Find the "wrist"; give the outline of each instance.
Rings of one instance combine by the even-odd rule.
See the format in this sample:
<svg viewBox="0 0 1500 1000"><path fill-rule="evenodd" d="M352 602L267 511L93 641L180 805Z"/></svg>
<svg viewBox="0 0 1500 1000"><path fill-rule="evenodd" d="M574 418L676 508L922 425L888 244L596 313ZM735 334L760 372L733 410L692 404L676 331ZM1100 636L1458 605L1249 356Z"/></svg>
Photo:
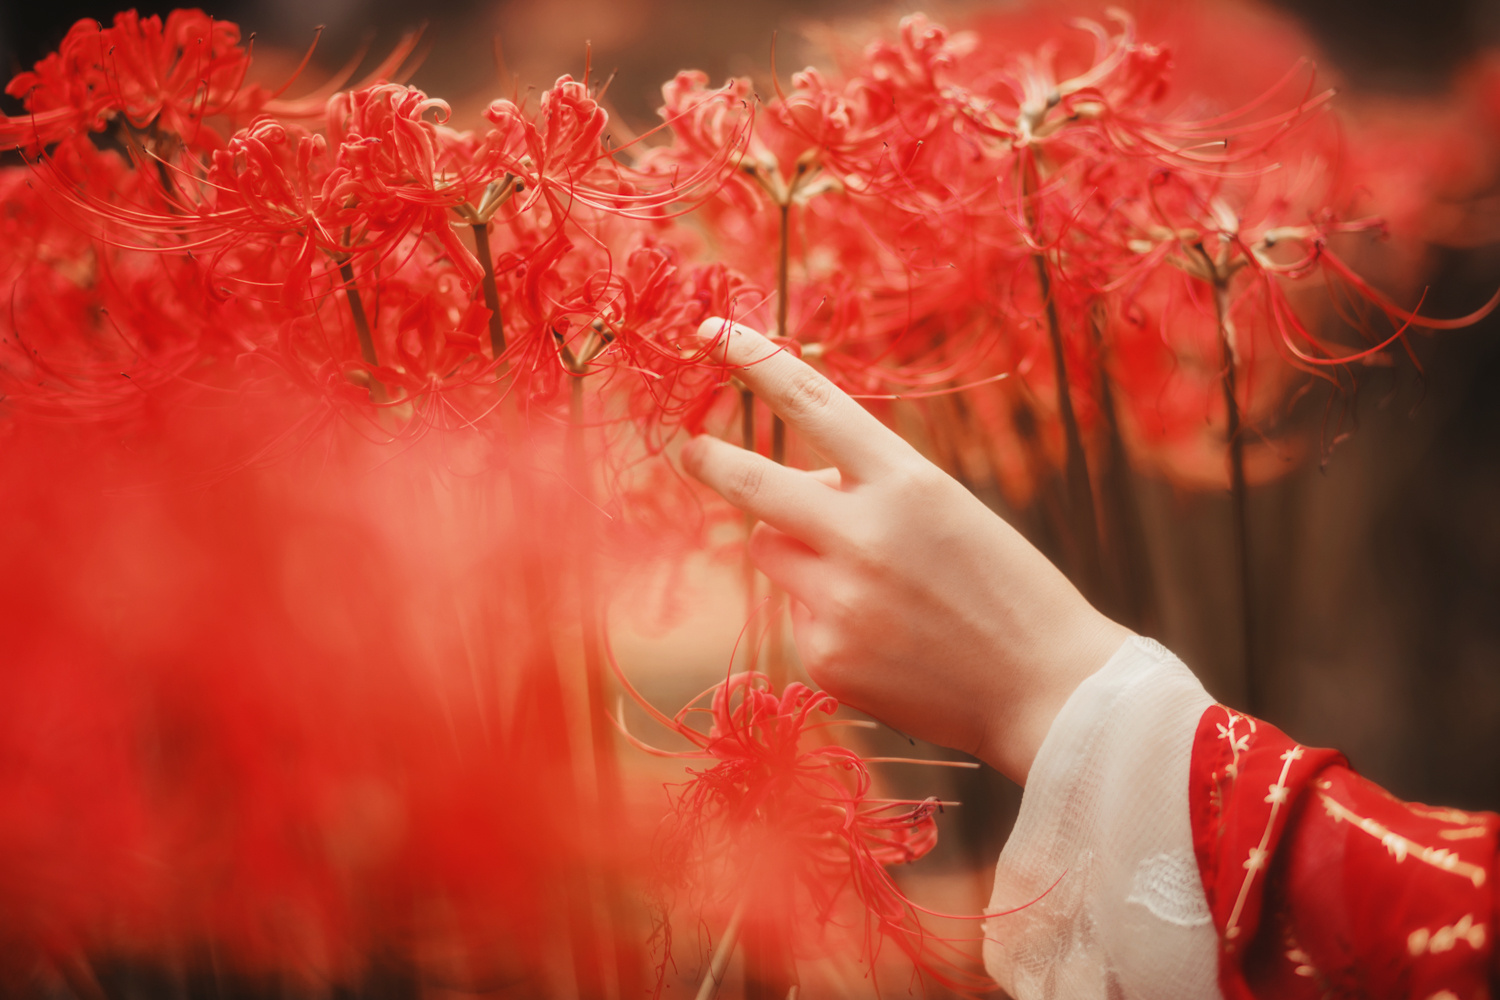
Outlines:
<svg viewBox="0 0 1500 1000"><path fill-rule="evenodd" d="M1024 787L1037 754L1055 719L1078 686L1104 666L1134 633L1086 605L1086 614L1080 614L1072 621L1046 630L1048 641L1045 648L1033 653L1027 663L1016 665L1016 674L1025 680L1023 689L1014 693L1009 712L994 712L987 727L979 758Z"/></svg>

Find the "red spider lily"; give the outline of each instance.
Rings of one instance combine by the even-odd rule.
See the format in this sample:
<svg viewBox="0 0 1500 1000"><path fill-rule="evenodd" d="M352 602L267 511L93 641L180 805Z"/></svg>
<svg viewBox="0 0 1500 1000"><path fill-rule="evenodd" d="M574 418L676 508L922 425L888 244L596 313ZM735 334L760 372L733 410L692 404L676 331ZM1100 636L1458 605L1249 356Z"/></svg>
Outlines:
<svg viewBox="0 0 1500 1000"><path fill-rule="evenodd" d="M905 897L885 868L918 860L935 846L937 799L920 802L874 798L867 762L851 750L813 737L813 733L839 723L830 718L839 703L831 696L794 682L778 695L761 673L735 673L670 718L646 703L615 664L622 686L657 722L689 741L696 749L680 752L661 751L623 732L635 746L659 756L710 761L673 794L673 813L665 829L665 857L678 878L701 881L707 864L718 883L702 902L724 912L736 911L736 924L794 943L792 951L812 956L849 930L843 904L857 900L864 915L857 919L862 959L873 963L884 941L896 945L920 971L951 988L974 993L985 989L988 981L963 970L951 942L932 935L920 921L925 910ZM709 716L706 733L691 723L697 713Z"/></svg>
<svg viewBox="0 0 1500 1000"><path fill-rule="evenodd" d="M118 13L108 28L89 18L76 22L55 52L10 82L5 93L22 100L28 114L0 119L0 149L24 147L34 154L71 135L123 126L126 143L144 147L149 155L172 159L179 148L198 154L217 148L223 141L213 122L239 128L264 111L285 119L321 116L329 97L353 76L353 64L317 92L290 101L279 96L296 80L296 74L274 93L246 81L251 61L250 47L241 45L239 27L193 8L170 11L164 24L158 16L142 18L133 10ZM365 79L374 82L393 76L416 46L416 35L407 35ZM305 67L313 54L310 48L301 65Z"/></svg>
<svg viewBox="0 0 1500 1000"><path fill-rule="evenodd" d="M681 309L670 303L652 269L631 266L642 242L622 223L628 217L658 228L667 223L662 211L710 175L713 162L695 168L693 182L641 187L651 177L622 168L603 147L605 113L583 85L564 76L530 114L508 101L490 106L488 130L463 134L446 128L447 106L407 87L382 83L332 95L323 130L262 117L207 156L207 168L162 164L173 183L154 197L129 196L115 183L92 187L68 182L49 159L38 173L60 203L80 212L124 247L205 260L214 292L245 301L257 322L233 330L234 339L333 397L350 397L336 379L375 386L390 404L472 385L485 360L469 332L485 317L474 305L483 286L493 354L524 386L524 396L554 398L564 370L556 340L578 330L609 324L609 349L590 359L590 370L622 364L655 381L686 362L674 343L700 319L701 308ZM454 222L469 222L483 242L480 260L456 239ZM402 324L420 317L423 332L390 330L392 314ZM503 326L513 327L512 352L500 359ZM395 343L426 344L421 361ZM636 278L657 286L634 290ZM652 302L647 316L633 303Z"/></svg>
<svg viewBox="0 0 1500 1000"><path fill-rule="evenodd" d="M776 147L784 163L802 163L832 173L840 185L853 193L875 196L900 207L908 217L932 216L969 205L992 189L994 177L989 168L983 130L976 130L971 119L975 111L973 95L964 87L965 66L972 61L978 39L970 32L953 34L919 14L902 19L896 42L871 42L856 65L849 67L841 81L830 80L813 68L793 75L791 91L777 90L778 100L769 108L783 135L766 141Z"/></svg>
<svg viewBox="0 0 1500 1000"><path fill-rule="evenodd" d="M0 267L7 293L0 319L0 389L8 399L8 408L73 418L97 418L140 407L161 390L189 379L188 372L206 358L233 353L233 347L204 334L206 330L243 327L234 305L210 290L206 269L198 259L131 253L84 233L72 219L60 213L44 184L28 168L6 168L0 181L0 227L5 231ZM60 143L52 157L55 174L69 184L106 186L129 192L133 174L115 153L97 151L83 138Z"/></svg>
<svg viewBox="0 0 1500 1000"><path fill-rule="evenodd" d="M474 198L491 178L453 169L471 144L469 137L441 128L448 113L447 104L400 85L379 84L337 95L329 101L327 129L321 133L270 119L258 120L214 153L189 217L170 212L155 218L115 213L120 222L149 230L205 235L220 245L243 245L250 241L300 241L297 259L300 271L289 298L296 298L317 260L316 250L341 263L354 255L385 257L407 236L431 237L477 282L479 266L453 235L450 211ZM438 122L425 117L435 110Z"/></svg>
<svg viewBox="0 0 1500 1000"><path fill-rule="evenodd" d="M1147 6L1141 15L1157 30L1194 46L1186 61L1194 73L1185 83L1175 80L1168 48L1139 40L1131 22L1119 15L1113 30L1082 21L1093 48L1053 43L1060 19L1051 11L993 17L980 23L981 37L993 41L943 70L971 123L1002 144L982 147L991 174L1010 181L1010 191L999 199L969 203L978 230L999 235L1007 216L1020 243L987 258L995 270L996 312L1014 323L1004 356L1036 391L1043 416L1059 373L1042 359L1034 332L1043 318L1057 326L1076 421L1085 440L1093 434L1100 365L1106 362L1139 426L1155 426L1169 437L1202 439L1204 411L1223 413L1208 398L1221 367L1194 340L1214 302L1169 276L1145 277L1156 266L1202 271L1225 246L1230 340L1266 344L1259 356L1247 345L1239 389L1250 412L1268 419L1298 381L1298 369L1348 381L1348 366L1366 363L1412 326L1446 327L1451 322L1420 319L1374 290L1332 246L1340 233L1383 229L1377 219L1339 217L1363 193L1357 185L1370 171L1352 174L1326 110L1332 92L1315 88L1296 58L1308 49L1298 37L1241 13L1230 19L1252 39L1257 60L1244 75L1226 79L1208 54L1240 43L1199 16ZM1340 348L1317 330L1315 300L1287 293L1292 285L1322 282L1334 290L1334 310L1372 339L1357 347ZM1045 260L1049 289L1042 296L1018 262ZM1194 192L1176 227L1157 217L1189 191ZM1016 54L1014 38L1037 47L1036 55ZM1202 391L1188 388L1191 371L1208 378ZM1224 213L1236 219L1220 243ZM1166 352L1148 365L1144 348ZM1377 336L1372 319L1390 322ZM1264 52L1286 55L1279 67ZM1452 323L1474 322L1484 309Z"/></svg>
<svg viewBox="0 0 1500 1000"><path fill-rule="evenodd" d="M468 138L451 135L439 127L450 115L447 104L407 87L386 83L337 95L329 103L328 139L337 145L337 163L320 192L325 214L319 221L324 231L345 231L345 248L363 247L375 253L409 234L435 237L455 265L472 269L471 280L478 281L479 269L471 254L459 245L448 213L454 206L471 201L492 178L457 169L459 157L444 147ZM437 123L424 118L429 111L437 111Z"/></svg>
<svg viewBox="0 0 1500 1000"><path fill-rule="evenodd" d="M70 135L104 130L117 121L126 129L170 136L195 150L213 148L222 140L204 120L221 117L243 122L263 105L269 96L259 85L244 85L251 58L234 23L215 20L199 10L173 10L164 22L158 17L140 18L134 10L117 14L111 27L86 19L74 24L57 51L11 81L5 92L23 100L28 114L0 120L0 149L23 145L36 151Z"/></svg>
<svg viewBox="0 0 1500 1000"><path fill-rule="evenodd" d="M152 106L129 105L131 128L152 128L161 141L132 153L136 169L82 179L52 155L39 163L36 178L61 213L115 246L115 254L185 259L210 299L231 304L239 322L205 325L205 336L183 342L182 364L224 339L332 398L354 399L346 383L376 386L390 404L472 385L486 362L471 333L488 308L493 357L523 381L525 396L554 398L565 373L570 331L609 327L605 349L588 358L588 371L624 365L652 384L687 364L675 341L693 329L707 303L687 305L671 302L663 276L678 269L633 265L647 249L619 221L629 216L659 229L667 208L724 172L733 152L733 135L691 170L664 183L620 165L604 147L605 114L584 83L564 77L529 112L507 101L491 105L488 130L465 134L446 129L447 105L401 85L381 83L329 94L321 130L265 116L229 138L174 155L171 135L186 121L165 96ZM278 115L307 117L306 101L294 108L256 92L237 103L208 86L213 114L233 121L261 107ZM37 79L76 74L88 31L79 26L66 52L39 67ZM121 112L115 103L88 120L58 116L51 138L101 126ZM474 225L484 243L481 261L455 238L455 216ZM178 36L208 20L184 12L167 20ZM161 25L125 18L112 30L150 34ZM512 356L500 359L502 323L515 327ZM234 40L232 25L213 37Z"/></svg>
<svg viewBox="0 0 1500 1000"><path fill-rule="evenodd" d="M950 383L959 364L933 366L923 355L927 338L916 333L938 311L955 318L974 300L975 270L953 266L961 257L973 260L970 220L953 185L962 190L964 174L942 168L951 136L944 138L939 124L923 123L921 132L904 118L893 73L856 78L839 89L817 73L797 74L792 92L783 92L752 119L754 129L737 179L699 209L726 260L767 288L776 287L776 322L762 321L808 351L845 387L858 392L915 391ZM717 136L747 117L748 85L741 81L702 99L704 78L681 76L667 90L666 117L677 114L677 105L697 101L698 116L673 126L686 134L679 144L648 152L645 166L658 172L693 159L705 133ZM949 58L941 30L926 30L920 20L903 25L904 37L934 66ZM931 176L944 173L944 182L933 184Z"/></svg>
<svg viewBox="0 0 1500 1000"><path fill-rule="evenodd" d="M1203 405L1227 363L1238 369L1237 394L1248 417L1269 416L1296 384L1292 377L1298 369L1333 381L1350 379L1349 367L1369 362L1400 343L1410 329L1449 329L1477 322L1500 304L1500 295L1469 316L1448 320L1433 319L1402 308L1357 274L1330 245L1343 234L1384 232L1381 220L1372 217L1342 223L1324 207L1329 201L1318 158L1255 178L1232 181L1165 170L1153 174L1133 208L1127 199L1116 220L1140 219L1127 230L1137 262L1120 267L1121 325L1111 329L1124 341L1132 328L1146 336L1117 356L1117 377L1127 390L1128 406L1141 410L1145 423L1159 425L1166 408L1187 405L1180 428L1187 434L1209 414L1219 414L1214 426L1223 425L1223 403ZM1318 333L1316 301L1305 295L1293 298L1296 285L1323 286L1330 294L1323 309L1365 339L1363 344L1343 346ZM1139 349L1153 342L1176 354L1176 363L1152 376L1128 366L1144 361ZM1197 392L1189 388L1194 373L1204 384ZM1146 276L1163 268L1176 275Z"/></svg>
<svg viewBox="0 0 1500 1000"><path fill-rule="evenodd" d="M972 76L967 101L972 121L984 131L1018 147L1044 142L1057 136L1100 135L1110 139L1124 139L1133 129L1119 127L1142 124L1141 113L1155 105L1165 93L1169 56L1163 49L1137 40L1132 19L1117 10L1111 14L1116 27L1114 33L1092 20L1079 20L1072 25L1092 37L1094 51L1074 75L1063 76L1057 65L1057 44L1051 41L1037 52L1008 54L1005 62L977 76ZM1176 153L1172 147L1162 147L1161 152Z"/></svg>
<svg viewBox="0 0 1500 1000"><path fill-rule="evenodd" d="M699 71L683 71L662 87L664 103L659 112L672 136L671 144L642 150L635 166L642 176L678 189L705 169L711 170L729 153L746 150L754 119L754 97L748 79L732 79L721 88L709 88L707 75ZM750 211L756 203L751 182L735 170L730 170L718 193ZM735 169L739 165L732 157L727 164Z"/></svg>
<svg viewBox="0 0 1500 1000"><path fill-rule="evenodd" d="M484 114L495 127L493 144L499 164L510 171L531 181L533 189L540 187L545 178L554 189L569 190L592 172L605 157L603 139L608 120L607 112L589 94L588 85L565 75L540 98L538 110L530 115L510 100L495 101Z"/></svg>
<svg viewBox="0 0 1500 1000"><path fill-rule="evenodd" d="M745 132L718 134L715 145L700 144L701 157L685 170L624 166L618 157L632 147L605 148L607 114L591 93L588 80L576 81L564 74L540 99L538 110L529 114L509 100L494 101L485 115L497 128L486 138L495 163L531 188L533 198L561 199L619 216L653 221L665 218L667 210L714 192L726 182L738 157ZM696 106L681 110L684 115L697 116L704 110ZM714 104L710 97L701 103Z"/></svg>

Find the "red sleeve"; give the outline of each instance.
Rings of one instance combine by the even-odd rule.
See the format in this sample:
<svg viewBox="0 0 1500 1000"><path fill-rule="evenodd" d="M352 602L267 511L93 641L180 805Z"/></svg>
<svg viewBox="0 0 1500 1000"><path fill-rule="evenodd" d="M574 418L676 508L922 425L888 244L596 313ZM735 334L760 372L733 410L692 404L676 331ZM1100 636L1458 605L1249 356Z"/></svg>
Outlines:
<svg viewBox="0 0 1500 1000"><path fill-rule="evenodd" d="M1216 705L1201 717L1193 747L1190 796L1195 851L1220 944L1220 985L1226 1000L1350 997L1467 1000L1500 994L1495 941L1498 816L1403 803L1355 773L1339 753L1300 746L1272 726Z"/></svg>

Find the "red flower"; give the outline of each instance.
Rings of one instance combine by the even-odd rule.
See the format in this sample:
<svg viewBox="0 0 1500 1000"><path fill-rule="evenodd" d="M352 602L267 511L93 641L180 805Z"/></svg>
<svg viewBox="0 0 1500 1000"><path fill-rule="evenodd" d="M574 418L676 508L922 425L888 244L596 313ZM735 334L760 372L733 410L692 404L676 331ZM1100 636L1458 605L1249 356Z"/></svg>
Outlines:
<svg viewBox="0 0 1500 1000"><path fill-rule="evenodd" d="M794 682L778 695L761 673L735 673L711 690L709 708L698 707L702 695L669 719L640 697L615 666L628 693L658 722L689 741L696 749L683 752L659 751L625 733L636 746L658 755L711 762L673 792L673 812L665 829L664 857L675 878L705 894L701 902L721 913L737 912L736 921L791 942L794 957L837 946L841 929L856 925L860 958L873 963L883 942L893 943L924 973L956 990L980 992L988 981L960 968L956 950L922 926L922 909L902 894L885 867L918 860L935 846L937 799L914 802L874 799L867 763L855 752L811 735L838 722L830 718L839 703L831 696ZM851 926L845 904L858 902L860 915ZM706 733L690 723L697 713L709 717Z"/></svg>
<svg viewBox="0 0 1500 1000"><path fill-rule="evenodd" d="M56 52L12 80L5 92L23 100L28 115L0 119L0 149L25 145L34 151L75 133L102 131L117 122L133 130L171 135L194 150L215 148L221 139L204 121L223 115L232 122L245 120L268 99L262 87L243 85L251 61L236 24L215 20L199 10L173 10L164 23L156 16L141 18L133 10L117 14L109 29L88 18L75 23Z"/></svg>

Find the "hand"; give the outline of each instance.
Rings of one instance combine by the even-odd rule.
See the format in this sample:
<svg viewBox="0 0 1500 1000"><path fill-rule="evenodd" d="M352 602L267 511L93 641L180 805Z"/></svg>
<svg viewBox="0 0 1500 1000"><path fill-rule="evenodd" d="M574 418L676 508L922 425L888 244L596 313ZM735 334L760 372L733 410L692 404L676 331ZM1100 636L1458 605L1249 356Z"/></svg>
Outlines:
<svg viewBox="0 0 1500 1000"><path fill-rule="evenodd" d="M1130 633L1092 608L1062 574L1010 526L814 369L748 328L714 318L701 325L700 336L718 341L725 360L739 368L738 377L833 467L813 473L787 468L716 438L699 435L683 451L686 470L760 521L750 538L751 557L762 572L793 598L792 616L796 645L812 680L836 697L908 734L973 754L1022 784L1050 724L1078 683L1102 666Z"/></svg>

